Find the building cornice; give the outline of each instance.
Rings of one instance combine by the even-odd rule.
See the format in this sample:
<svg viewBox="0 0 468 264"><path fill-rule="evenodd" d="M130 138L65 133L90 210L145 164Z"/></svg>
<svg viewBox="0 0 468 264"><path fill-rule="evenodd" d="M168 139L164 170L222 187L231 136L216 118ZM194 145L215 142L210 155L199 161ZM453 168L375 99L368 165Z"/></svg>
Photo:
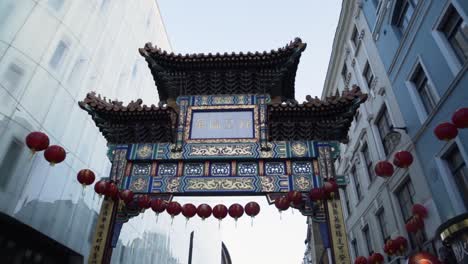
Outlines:
<svg viewBox="0 0 468 264"><path fill-rule="evenodd" d="M339 20L335 34L331 53L323 90L322 91L322 98L324 98L328 95L330 91L334 91L335 87L333 85L337 75L339 75L340 69L341 61L344 56L346 39L348 34L348 30L346 30L352 20L355 16L354 14L354 10L356 6L356 0L342 0L342 7Z"/></svg>

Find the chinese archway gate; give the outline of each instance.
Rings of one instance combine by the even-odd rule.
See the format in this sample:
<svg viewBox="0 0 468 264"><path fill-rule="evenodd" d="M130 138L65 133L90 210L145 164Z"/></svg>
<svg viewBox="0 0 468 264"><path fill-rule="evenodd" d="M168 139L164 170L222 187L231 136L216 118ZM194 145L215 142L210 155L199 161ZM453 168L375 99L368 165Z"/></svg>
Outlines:
<svg viewBox="0 0 468 264"><path fill-rule="evenodd" d="M307 194L311 188L322 186L325 181L335 178L333 162L338 153L338 142L347 142L347 133L357 108L367 98L357 87L323 100L307 96L305 103L298 103L294 97L295 76L300 57L306 46L299 38L282 48L261 53L179 55L169 54L148 44L138 51L146 60L156 83L160 100L158 105L145 106L140 99L125 105L118 101L111 101L91 93L78 105L88 112L108 142L109 149L108 156L112 163L109 179L117 184L120 190L128 189L137 195L144 195L170 200L173 196L202 195L218 196L235 195L266 195L271 204L279 194L294 190ZM123 224L142 210L105 197L97 223L89 263L108 263ZM301 211L328 222L328 230L331 241L334 263L350 263L339 195L310 207L310 203L304 205Z"/></svg>

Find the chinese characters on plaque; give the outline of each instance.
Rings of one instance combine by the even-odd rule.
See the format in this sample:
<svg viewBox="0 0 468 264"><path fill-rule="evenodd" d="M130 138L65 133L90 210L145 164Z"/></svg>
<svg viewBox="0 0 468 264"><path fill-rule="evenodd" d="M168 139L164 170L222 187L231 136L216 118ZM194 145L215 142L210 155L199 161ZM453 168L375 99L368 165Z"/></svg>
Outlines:
<svg viewBox="0 0 468 264"><path fill-rule="evenodd" d="M339 199L337 198L327 201L329 221L330 226L331 238L333 242L333 252L335 263L340 264L347 264L351 263L348 249L348 245L346 236L346 232L343 218L341 204Z"/></svg>
<svg viewBox="0 0 468 264"><path fill-rule="evenodd" d="M101 211L99 215L95 230L91 251L88 262L90 264L95 264L102 263L106 242L107 235L109 232L109 228L112 216L112 212L114 203L111 199L105 199L102 204Z"/></svg>
<svg viewBox="0 0 468 264"><path fill-rule="evenodd" d="M234 110L232 111L194 111L193 114L190 135L190 139L204 139L249 138L254 138L254 126L253 111L247 110Z"/></svg>

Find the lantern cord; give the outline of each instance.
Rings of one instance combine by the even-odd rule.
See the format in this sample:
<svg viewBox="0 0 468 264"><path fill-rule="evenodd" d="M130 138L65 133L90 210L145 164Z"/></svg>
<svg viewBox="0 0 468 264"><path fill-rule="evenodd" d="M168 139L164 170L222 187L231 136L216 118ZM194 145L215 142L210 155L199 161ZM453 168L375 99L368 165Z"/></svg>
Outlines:
<svg viewBox="0 0 468 264"><path fill-rule="evenodd" d="M218 226L218 230L222 229L221 228L221 219L219 219Z"/></svg>
<svg viewBox="0 0 468 264"><path fill-rule="evenodd" d="M252 215L251 220L251 227L253 227L253 221L254 217Z"/></svg>
<svg viewBox="0 0 468 264"><path fill-rule="evenodd" d="M187 229L187 225L188 225L189 218L186 218L185 227L185 229Z"/></svg>
<svg viewBox="0 0 468 264"><path fill-rule="evenodd" d="M156 215L156 223L158 223L159 213L155 213Z"/></svg>
<svg viewBox="0 0 468 264"><path fill-rule="evenodd" d="M237 230L237 217L235 220L235 227Z"/></svg>
<svg viewBox="0 0 468 264"><path fill-rule="evenodd" d="M280 222L282 219L282 212L283 211L279 210L280 218Z"/></svg>

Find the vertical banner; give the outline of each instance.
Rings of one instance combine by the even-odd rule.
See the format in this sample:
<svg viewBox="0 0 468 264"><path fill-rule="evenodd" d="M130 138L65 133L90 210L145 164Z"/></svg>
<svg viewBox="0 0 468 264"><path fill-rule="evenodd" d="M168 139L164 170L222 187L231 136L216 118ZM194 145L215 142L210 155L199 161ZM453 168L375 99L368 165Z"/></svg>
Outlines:
<svg viewBox="0 0 468 264"><path fill-rule="evenodd" d="M114 201L111 199L105 198L102 204L99 216L96 225L93 237L93 243L92 241L91 251L89 255L88 264L99 264L104 263L104 256L108 239L109 237L113 212L114 208Z"/></svg>
<svg viewBox="0 0 468 264"><path fill-rule="evenodd" d="M329 223L329 227L331 236L333 256L334 262L332 263L339 264L347 264L351 263L351 259L349 255L348 245L345 226L342 211L341 203L338 196L335 198L327 201L327 216Z"/></svg>

